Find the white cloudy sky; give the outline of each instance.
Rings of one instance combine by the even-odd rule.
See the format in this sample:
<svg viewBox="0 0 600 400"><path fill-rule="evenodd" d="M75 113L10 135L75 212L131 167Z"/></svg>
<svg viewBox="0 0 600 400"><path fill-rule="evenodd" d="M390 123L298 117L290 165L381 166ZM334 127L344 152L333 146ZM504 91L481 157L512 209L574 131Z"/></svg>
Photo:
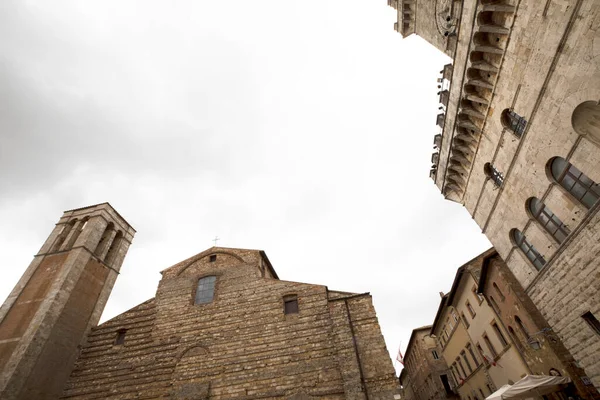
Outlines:
<svg viewBox="0 0 600 400"><path fill-rule="evenodd" d="M413 327L431 323L439 301L438 292L449 290L456 268L490 246L464 208L443 198L428 176L438 103L436 81L447 57L416 36L404 40L393 29L395 12L385 0L227 1L41 1L3 0L0 5L0 245L3 256L0 298L6 297L64 210L108 200L138 231L103 317L103 321L153 296L161 270L211 246L215 234L222 238L219 246L264 249L282 279L323 284L338 290L372 293L389 352L395 353L401 340L405 348Z"/></svg>

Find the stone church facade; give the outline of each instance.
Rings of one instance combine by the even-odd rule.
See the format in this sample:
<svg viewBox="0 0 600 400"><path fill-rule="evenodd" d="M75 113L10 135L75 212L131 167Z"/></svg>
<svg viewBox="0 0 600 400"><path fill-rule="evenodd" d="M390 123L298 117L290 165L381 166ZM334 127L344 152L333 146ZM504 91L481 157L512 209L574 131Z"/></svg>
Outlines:
<svg viewBox="0 0 600 400"><path fill-rule="evenodd" d="M213 247L163 271L155 297L96 327L98 310L90 320L96 320L79 336L81 345L78 352L76 340L71 359L64 356L65 369L55 365L60 373L46 372L48 376L56 375L61 381L61 391L48 394L39 388L31 390L31 379L21 379L20 388L2 392L2 399L219 399L343 399L370 400L399 398L399 385L379 326L369 293L350 293L329 290L326 286L280 280L263 251ZM80 292L70 294L82 300L89 291L86 284L76 284ZM86 210L95 213L113 210L106 203ZM1 373L3 381L18 381L5 370ZM38 326L38 336L53 328ZM70 215L66 213L60 224L69 224ZM5 320L0 321L0 334L5 330ZM36 389L39 397L26 397ZM93 217L88 220L94 222L100 217ZM91 248L98 244L89 242Z"/></svg>
<svg viewBox="0 0 600 400"><path fill-rule="evenodd" d="M436 120L440 132L435 136L430 175L445 198L463 205L486 235L552 329L551 335L558 335L585 374L578 377L582 383L600 388L600 217L600 48L600 2L593 0L556 0L534 1L506 0L388 0L398 13L397 31L405 36L416 33L453 59L452 64L445 67L439 80L441 111Z"/></svg>

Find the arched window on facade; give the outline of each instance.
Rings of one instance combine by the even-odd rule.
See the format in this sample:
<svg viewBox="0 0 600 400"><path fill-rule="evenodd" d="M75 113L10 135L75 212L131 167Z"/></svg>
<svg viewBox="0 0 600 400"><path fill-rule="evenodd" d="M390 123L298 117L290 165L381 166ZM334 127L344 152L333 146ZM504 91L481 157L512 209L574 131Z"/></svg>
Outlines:
<svg viewBox="0 0 600 400"><path fill-rule="evenodd" d="M216 276L207 276L199 279L196 292L195 299L195 304L206 304L212 302L214 297L215 286L216 280Z"/></svg>
<svg viewBox="0 0 600 400"><path fill-rule="evenodd" d="M578 105L573 112L571 121L574 131L599 146L600 146L600 103L594 99L589 101L586 101Z"/></svg>
<svg viewBox="0 0 600 400"><path fill-rule="evenodd" d="M103 252L108 243L107 243L111 235L111 231L114 230L114 224L111 222L109 222L105 229L103 234L95 249L94 253L96 256L100 256Z"/></svg>
<svg viewBox="0 0 600 400"><path fill-rule="evenodd" d="M500 314L501 312L499 307L496 301L493 296L490 295L489 297L491 305L494 310L497 314Z"/></svg>
<svg viewBox="0 0 600 400"><path fill-rule="evenodd" d="M501 187L503 183L504 179L503 175L490 163L486 163L484 166L484 171L485 175L493 181L497 187Z"/></svg>
<svg viewBox="0 0 600 400"><path fill-rule="evenodd" d="M542 255L530 244L520 230L514 228L511 232L511 237L515 245L519 247L528 260L533 264L535 268L539 270L542 269L546 262Z"/></svg>
<svg viewBox="0 0 600 400"><path fill-rule="evenodd" d="M519 348L522 349L522 344L513 328L510 326L508 326L508 332L512 339Z"/></svg>
<svg viewBox="0 0 600 400"><path fill-rule="evenodd" d="M527 208L535 220L559 243L564 242L570 231L558 217L541 201L537 197L533 197L527 200Z"/></svg>
<svg viewBox="0 0 600 400"><path fill-rule="evenodd" d="M122 232L118 231L115 236L105 257L104 261L108 264L112 264L118 253L123 236Z"/></svg>
<svg viewBox="0 0 600 400"><path fill-rule="evenodd" d="M514 318L518 328L526 339L529 339L530 336L528 331L524 325L521 319L517 316L514 317Z"/></svg>
<svg viewBox="0 0 600 400"><path fill-rule="evenodd" d="M513 132L516 136L520 138L523 134L527 125L526 119L522 117L513 111L514 110L506 109L501 113L501 122L503 126Z"/></svg>
<svg viewBox="0 0 600 400"><path fill-rule="evenodd" d="M555 181L559 184L576 199L588 209L592 207L600 198L600 187L597 183L593 181L582 172L562 157L554 157L549 162L549 167L551 174Z"/></svg>
<svg viewBox="0 0 600 400"><path fill-rule="evenodd" d="M69 239L69 243L68 241L66 248L72 248L86 225L90 217L86 217L78 223L76 225L76 231L74 232L73 233Z"/></svg>
<svg viewBox="0 0 600 400"><path fill-rule="evenodd" d="M51 251L59 251L62 245L69 234L76 223L78 219L74 219L67 224L63 226L63 228L52 247Z"/></svg>

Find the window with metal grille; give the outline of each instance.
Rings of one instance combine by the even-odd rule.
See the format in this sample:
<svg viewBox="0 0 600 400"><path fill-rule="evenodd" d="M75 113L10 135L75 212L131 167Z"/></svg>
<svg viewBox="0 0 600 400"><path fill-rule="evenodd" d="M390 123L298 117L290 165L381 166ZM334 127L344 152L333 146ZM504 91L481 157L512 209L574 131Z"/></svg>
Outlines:
<svg viewBox="0 0 600 400"><path fill-rule="evenodd" d="M503 184L504 179L503 175L489 162L484 165L484 172L487 177L492 180L497 187L501 187Z"/></svg>
<svg viewBox="0 0 600 400"><path fill-rule="evenodd" d="M528 260L532 263L537 270L541 270L546 262L542 255L530 244L520 230L514 228L511 232L512 239L515 245L519 247Z"/></svg>
<svg viewBox="0 0 600 400"><path fill-rule="evenodd" d="M299 313L299 311L297 295L289 295L284 297L284 314L295 314Z"/></svg>
<svg viewBox="0 0 600 400"><path fill-rule="evenodd" d="M532 215L542 226L558 243L562 243L566 238L570 232L570 231L558 217L541 201L537 197L528 198L528 209Z"/></svg>
<svg viewBox="0 0 600 400"><path fill-rule="evenodd" d="M549 161L552 176L556 181L576 199L588 209L595 205L600 198L600 186L573 165L561 157L555 157Z"/></svg>
<svg viewBox="0 0 600 400"><path fill-rule="evenodd" d="M216 276L207 276L199 279L196 292L195 300L195 304L204 304L212 302L214 297L215 286L216 280Z"/></svg>
<svg viewBox="0 0 600 400"><path fill-rule="evenodd" d="M520 138L523 134L527 125L527 120L513 111L509 109L505 109L501 115L501 121L503 126L513 132L516 136Z"/></svg>
<svg viewBox="0 0 600 400"><path fill-rule="evenodd" d="M435 360L438 360L439 358L439 356L436 350L432 350L432 355Z"/></svg>

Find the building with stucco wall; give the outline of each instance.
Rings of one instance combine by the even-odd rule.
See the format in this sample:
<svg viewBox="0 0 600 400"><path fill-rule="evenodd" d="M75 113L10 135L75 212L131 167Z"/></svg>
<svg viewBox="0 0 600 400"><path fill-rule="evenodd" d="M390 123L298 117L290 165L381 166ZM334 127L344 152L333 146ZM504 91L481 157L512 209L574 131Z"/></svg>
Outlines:
<svg viewBox="0 0 600 400"><path fill-rule="evenodd" d="M431 326L429 325L413 329L404 356L404 367L402 371L410 376L411 387L415 400L438 400L456 397L454 390L456 383L453 379L443 358L442 353L434 337L431 336Z"/></svg>

